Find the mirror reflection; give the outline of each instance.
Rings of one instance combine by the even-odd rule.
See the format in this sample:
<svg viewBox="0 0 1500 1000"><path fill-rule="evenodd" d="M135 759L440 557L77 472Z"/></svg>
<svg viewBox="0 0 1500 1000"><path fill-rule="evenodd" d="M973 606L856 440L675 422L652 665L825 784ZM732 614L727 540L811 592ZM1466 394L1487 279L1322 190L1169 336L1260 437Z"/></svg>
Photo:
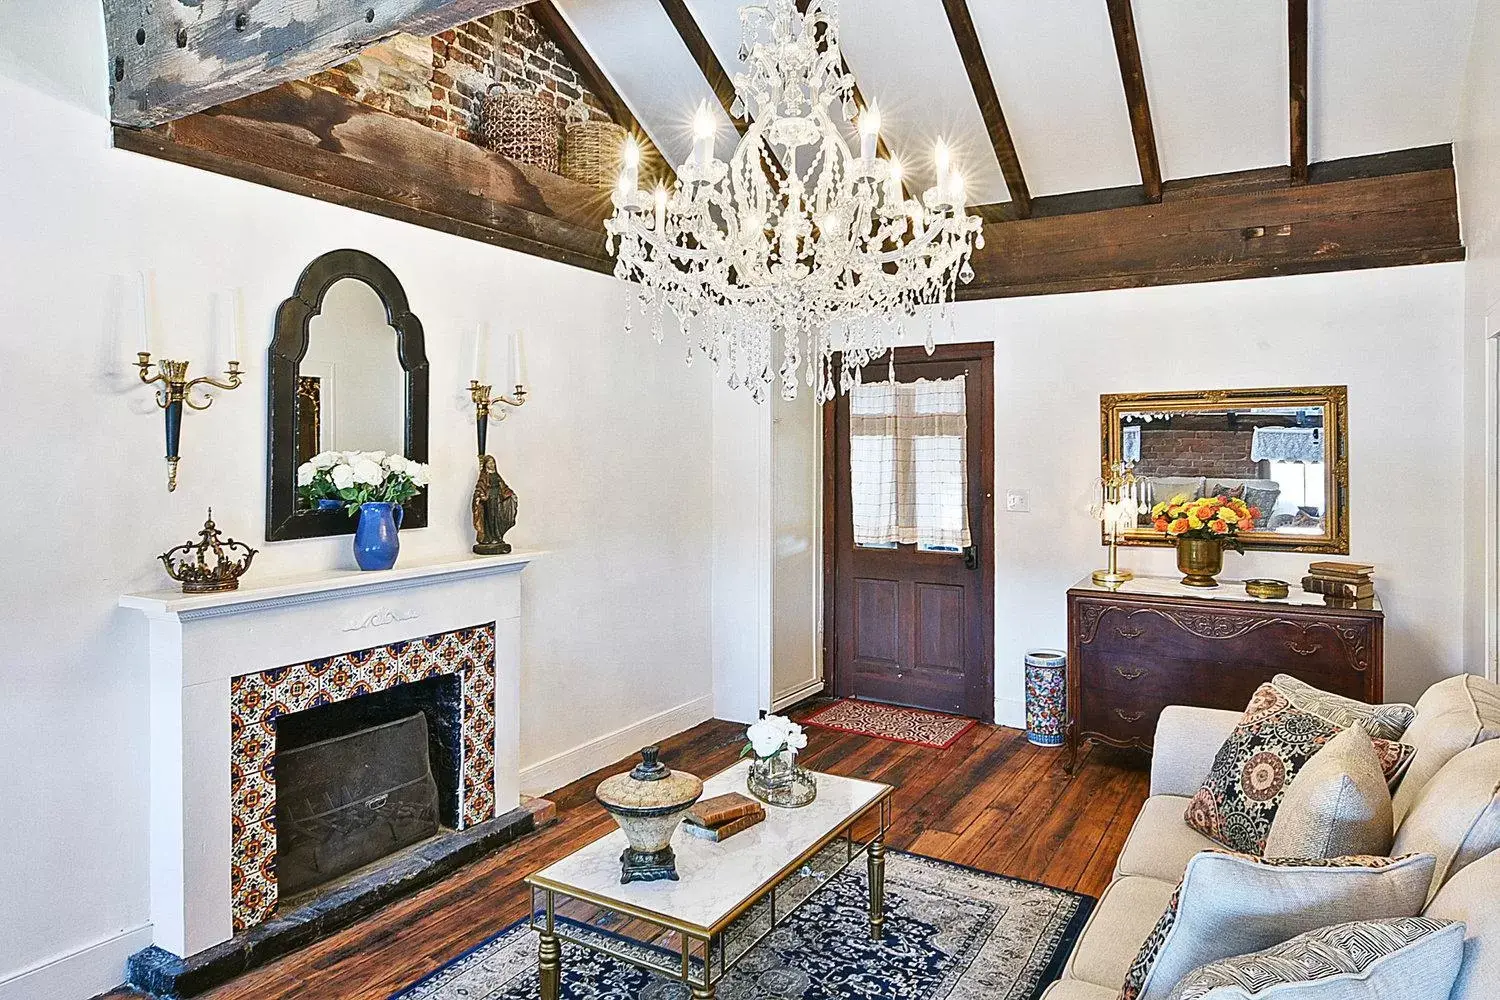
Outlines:
<svg viewBox="0 0 1500 1000"><path fill-rule="evenodd" d="M1125 412L1120 415L1123 458L1135 464L1136 477L1146 484L1148 508L1141 517L1141 526L1151 526L1150 506L1178 497L1221 496L1240 499L1255 510L1255 531L1288 536L1323 536L1327 530L1325 407L1268 407L1243 410L1199 410L1176 412Z"/></svg>
<svg viewBox="0 0 1500 1000"><path fill-rule="evenodd" d="M296 463L300 465L322 451L380 451L401 454L405 435L405 373L399 360L397 332L388 324L386 309L379 294L361 279L345 278L332 284L324 297L320 313L309 324L309 347L299 366L296 391Z"/></svg>

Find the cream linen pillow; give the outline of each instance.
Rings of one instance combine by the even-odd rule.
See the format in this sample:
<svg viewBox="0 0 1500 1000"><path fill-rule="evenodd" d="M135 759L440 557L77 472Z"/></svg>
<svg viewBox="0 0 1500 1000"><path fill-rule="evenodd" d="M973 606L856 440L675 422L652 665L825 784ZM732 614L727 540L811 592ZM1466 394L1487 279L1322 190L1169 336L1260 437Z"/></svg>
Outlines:
<svg viewBox="0 0 1500 1000"><path fill-rule="evenodd" d="M1355 857L1317 860L1264 859L1249 855L1209 851L1196 854L1155 929L1142 946L1121 989L1120 1000L1165 1000L1182 977L1203 965L1264 949L1307 931L1347 922L1416 916L1424 905L1435 862L1431 855L1390 858Z"/></svg>
<svg viewBox="0 0 1500 1000"><path fill-rule="evenodd" d="M1290 784L1271 824L1264 853L1269 858L1329 858L1353 855L1383 856L1391 851L1393 833L1392 802L1388 784L1370 737L1357 721L1314 754Z"/></svg>
<svg viewBox="0 0 1500 1000"><path fill-rule="evenodd" d="M1464 867L1500 848L1500 740L1493 740L1463 751L1449 761L1420 793L1395 838L1395 850L1429 852L1436 856L1436 869L1431 893L1435 895L1445 882Z"/></svg>
<svg viewBox="0 0 1500 1000"><path fill-rule="evenodd" d="M1429 688L1418 701L1416 718L1403 737L1403 742L1416 748L1416 754L1393 800L1395 823L1401 824L1424 787L1448 761L1464 750L1500 736L1500 687L1478 676L1461 675L1440 682Z"/></svg>

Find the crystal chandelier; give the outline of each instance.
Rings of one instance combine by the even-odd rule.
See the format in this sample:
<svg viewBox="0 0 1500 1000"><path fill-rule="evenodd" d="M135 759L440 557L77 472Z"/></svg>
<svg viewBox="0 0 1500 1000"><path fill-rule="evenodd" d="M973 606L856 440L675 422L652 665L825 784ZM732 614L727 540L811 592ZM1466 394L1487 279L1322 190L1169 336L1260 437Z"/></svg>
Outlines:
<svg viewBox="0 0 1500 1000"><path fill-rule="evenodd" d="M941 140L935 149L936 185L917 198L906 198L899 164L876 156L880 114L874 106L857 114L851 78L841 58L831 0L811 0L803 16L793 0L763 0L740 9L746 72L736 75L734 113L752 121L727 163L714 156L714 120L705 106L698 110L692 158L680 167L673 191L639 189L639 148L628 142L605 242L616 258L615 275L639 283L641 308L653 317L653 336L660 342L664 314L670 310L688 337L688 364L696 347L733 388L747 387L759 403L779 376L783 399L795 398L800 371L821 404L858 381L858 369L888 352L920 308L952 301L958 280L971 281L970 250L983 246L982 220L966 214L964 183ZM860 138L858 156L846 142L839 125L857 119ZM836 382L834 352L842 352Z"/></svg>

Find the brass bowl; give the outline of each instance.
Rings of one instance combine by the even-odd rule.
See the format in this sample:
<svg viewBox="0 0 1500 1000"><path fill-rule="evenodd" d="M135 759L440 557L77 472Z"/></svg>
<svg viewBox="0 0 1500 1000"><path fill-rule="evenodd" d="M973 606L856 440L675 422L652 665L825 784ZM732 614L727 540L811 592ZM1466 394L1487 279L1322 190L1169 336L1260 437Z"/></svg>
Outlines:
<svg viewBox="0 0 1500 1000"><path fill-rule="evenodd" d="M1273 579L1250 579L1243 582L1248 596L1263 599L1283 599L1289 596L1289 584L1285 581Z"/></svg>

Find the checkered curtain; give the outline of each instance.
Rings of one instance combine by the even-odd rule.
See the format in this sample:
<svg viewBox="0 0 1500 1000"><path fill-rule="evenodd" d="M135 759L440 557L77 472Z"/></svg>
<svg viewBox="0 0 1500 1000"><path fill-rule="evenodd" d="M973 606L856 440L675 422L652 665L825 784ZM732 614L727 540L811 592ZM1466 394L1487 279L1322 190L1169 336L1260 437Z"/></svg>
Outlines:
<svg viewBox="0 0 1500 1000"><path fill-rule="evenodd" d="M855 543L862 545L915 544L924 546L962 548L971 544L967 510L966 377L957 375L954 379L905 383L862 383L850 392L851 476Z"/></svg>

